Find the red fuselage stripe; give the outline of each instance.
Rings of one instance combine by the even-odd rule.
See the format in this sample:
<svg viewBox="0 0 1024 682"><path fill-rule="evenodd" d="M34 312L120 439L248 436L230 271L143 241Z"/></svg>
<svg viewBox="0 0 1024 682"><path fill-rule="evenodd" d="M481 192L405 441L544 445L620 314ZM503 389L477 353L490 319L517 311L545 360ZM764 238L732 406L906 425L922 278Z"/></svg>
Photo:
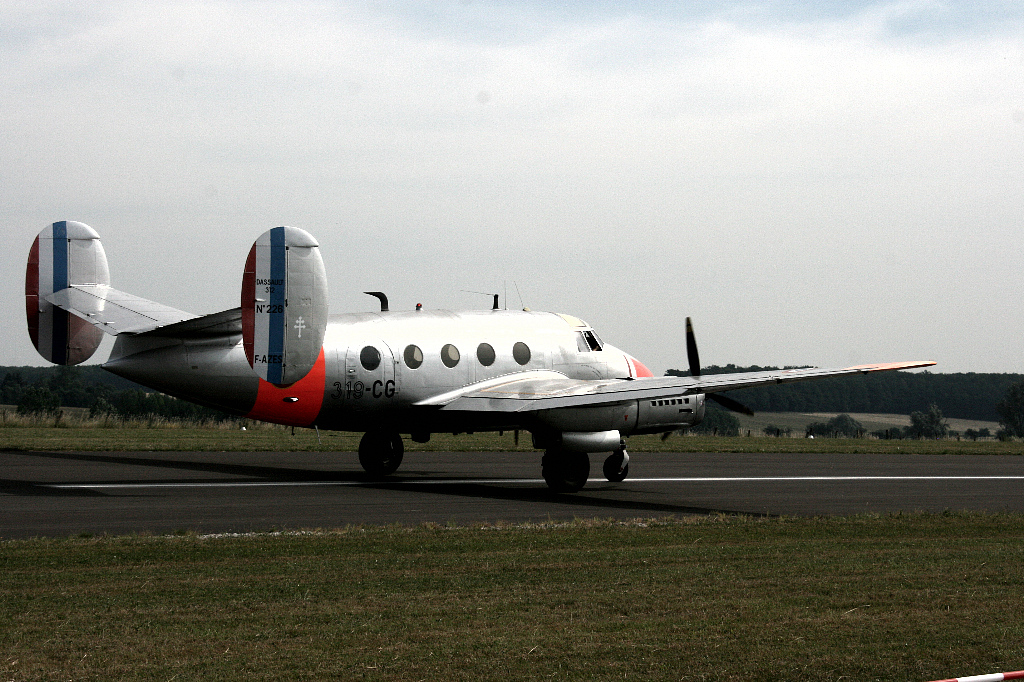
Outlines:
<svg viewBox="0 0 1024 682"><path fill-rule="evenodd" d="M254 406L247 416L256 419L294 426L313 426L322 406L326 381L325 351L321 348L317 361L308 374L297 382L284 387L279 387L260 379L257 398Z"/></svg>

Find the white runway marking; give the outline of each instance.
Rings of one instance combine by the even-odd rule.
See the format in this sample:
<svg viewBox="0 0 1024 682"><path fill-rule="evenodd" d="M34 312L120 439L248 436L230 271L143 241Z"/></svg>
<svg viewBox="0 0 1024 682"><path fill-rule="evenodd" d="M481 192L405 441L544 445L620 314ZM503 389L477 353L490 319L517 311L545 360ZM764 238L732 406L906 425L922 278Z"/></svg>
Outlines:
<svg viewBox="0 0 1024 682"><path fill-rule="evenodd" d="M447 485L462 484L544 484L544 479L440 479L420 480L400 479L381 481L249 481L142 483L103 483L43 484L39 487L57 489L136 489L159 488L219 488L242 487L330 487ZM1024 480L1024 475L994 475L990 476L802 476L780 477L669 477L629 478L623 483L736 483L759 482L841 482L886 481L1005 481ZM608 483L602 479L590 479L589 484Z"/></svg>

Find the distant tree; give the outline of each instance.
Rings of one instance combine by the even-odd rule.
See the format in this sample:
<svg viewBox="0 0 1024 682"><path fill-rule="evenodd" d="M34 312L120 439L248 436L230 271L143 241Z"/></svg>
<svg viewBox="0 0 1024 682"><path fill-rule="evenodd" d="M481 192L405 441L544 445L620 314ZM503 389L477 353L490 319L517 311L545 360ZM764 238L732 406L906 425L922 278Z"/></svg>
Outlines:
<svg viewBox="0 0 1024 682"><path fill-rule="evenodd" d="M54 414L60 409L60 402L59 397L47 388L42 386L29 386L23 390L20 398L17 404L17 412L24 415L41 414Z"/></svg>
<svg viewBox="0 0 1024 682"><path fill-rule="evenodd" d="M857 438L865 436L866 430L860 422L854 419L848 414L840 414L824 423L818 422L812 423L807 426L805 432L805 436L815 436L836 437Z"/></svg>
<svg viewBox="0 0 1024 682"><path fill-rule="evenodd" d="M908 432L911 437L918 438L936 439L948 436L949 428L939 407L933 403L929 407L927 412L914 411L910 414L911 424Z"/></svg>
<svg viewBox="0 0 1024 682"><path fill-rule="evenodd" d="M21 372L14 371L6 374L0 384L0 403L11 405L17 405L21 399L22 393L26 385Z"/></svg>
<svg viewBox="0 0 1024 682"><path fill-rule="evenodd" d="M964 437L974 441L984 438L985 439L993 437L990 429L986 428L977 429L969 428L964 431Z"/></svg>
<svg viewBox="0 0 1024 682"><path fill-rule="evenodd" d="M1011 436L1024 437L1024 380L1010 385L1003 399L997 404L996 408L1000 417L999 422L1005 432Z"/></svg>
<svg viewBox="0 0 1024 682"><path fill-rule="evenodd" d="M704 420L696 426L689 429L690 432L704 435L739 436L740 422L733 414L709 401L705 403L706 408Z"/></svg>
<svg viewBox="0 0 1024 682"><path fill-rule="evenodd" d="M109 415L115 412L115 408L103 397L98 397L90 408L90 417L94 418L100 416L104 416Z"/></svg>

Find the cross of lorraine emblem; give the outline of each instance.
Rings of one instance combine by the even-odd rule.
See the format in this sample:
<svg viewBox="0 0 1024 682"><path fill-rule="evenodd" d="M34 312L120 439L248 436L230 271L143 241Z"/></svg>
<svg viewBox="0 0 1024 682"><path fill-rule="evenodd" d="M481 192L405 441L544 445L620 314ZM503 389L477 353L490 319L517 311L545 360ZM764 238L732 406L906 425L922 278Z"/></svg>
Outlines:
<svg viewBox="0 0 1024 682"><path fill-rule="evenodd" d="M295 322L294 328L298 330L298 338L301 338L302 330L307 327L302 316L298 317Z"/></svg>

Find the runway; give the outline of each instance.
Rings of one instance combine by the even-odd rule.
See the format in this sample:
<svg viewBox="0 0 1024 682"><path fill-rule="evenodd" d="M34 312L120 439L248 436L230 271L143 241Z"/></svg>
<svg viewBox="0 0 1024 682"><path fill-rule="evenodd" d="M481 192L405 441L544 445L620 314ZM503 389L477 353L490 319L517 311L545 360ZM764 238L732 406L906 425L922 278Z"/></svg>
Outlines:
<svg viewBox="0 0 1024 682"><path fill-rule="evenodd" d="M540 476L540 453L408 453L398 474L384 481L372 481L361 471L354 453L52 452L0 451L0 538L193 531L215 533L339 527L358 524L478 523L565 520L576 518L630 518L688 514L827 515L869 512L972 510L1024 512L1024 456L976 456L639 453L631 455L630 478L618 484L600 477L601 455L592 456L592 478L582 493L551 495Z"/></svg>

